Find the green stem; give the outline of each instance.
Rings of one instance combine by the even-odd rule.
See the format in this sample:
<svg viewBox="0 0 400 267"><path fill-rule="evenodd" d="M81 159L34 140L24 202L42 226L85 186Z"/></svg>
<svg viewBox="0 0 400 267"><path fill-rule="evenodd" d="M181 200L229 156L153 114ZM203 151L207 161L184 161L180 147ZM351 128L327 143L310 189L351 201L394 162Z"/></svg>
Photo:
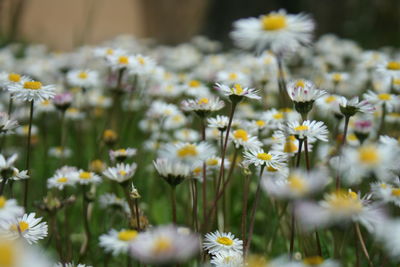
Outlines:
<svg viewBox="0 0 400 267"><path fill-rule="evenodd" d="M26 170L28 171L29 175L31 175L30 166L31 143L32 123L33 119L34 105L34 101L33 99L30 103L30 114L29 118L28 137L27 143L26 162ZM28 201L29 181L32 178L30 177L29 179L25 179L24 182L24 206L25 210L27 209Z"/></svg>

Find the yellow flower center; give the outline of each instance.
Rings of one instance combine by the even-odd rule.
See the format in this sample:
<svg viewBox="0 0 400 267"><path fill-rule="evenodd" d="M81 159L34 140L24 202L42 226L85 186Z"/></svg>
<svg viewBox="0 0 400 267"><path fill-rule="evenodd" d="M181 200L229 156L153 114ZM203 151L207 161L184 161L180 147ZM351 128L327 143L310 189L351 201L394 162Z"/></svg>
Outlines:
<svg viewBox="0 0 400 267"><path fill-rule="evenodd" d="M244 141L247 141L248 139L248 134L245 130L241 129L239 129L235 131L234 132L233 134L236 139L240 139Z"/></svg>
<svg viewBox="0 0 400 267"><path fill-rule="evenodd" d="M123 170L121 170L117 172L122 176L126 176L127 174L127 172Z"/></svg>
<svg viewBox="0 0 400 267"><path fill-rule="evenodd" d="M137 59L139 63L139 64L144 65L145 63L145 59L142 57L138 57L138 59Z"/></svg>
<svg viewBox="0 0 400 267"><path fill-rule="evenodd" d="M380 100L387 101L391 100L391 95L387 93L382 93L378 95L378 97Z"/></svg>
<svg viewBox="0 0 400 267"><path fill-rule="evenodd" d="M202 170L202 167L197 167L193 169L193 173L198 175L201 174Z"/></svg>
<svg viewBox="0 0 400 267"><path fill-rule="evenodd" d="M336 97L331 95L331 96L326 97L325 100L326 103L331 103L336 100Z"/></svg>
<svg viewBox="0 0 400 267"><path fill-rule="evenodd" d="M392 197L393 196L400 197L400 188L393 188L391 192Z"/></svg>
<svg viewBox="0 0 400 267"><path fill-rule="evenodd" d="M283 151L286 153L293 153L297 151L298 149L298 148L293 141L287 140L289 141L285 142Z"/></svg>
<svg viewBox="0 0 400 267"><path fill-rule="evenodd" d="M337 83L341 81L342 79L342 75L339 73L334 73L332 76L333 81Z"/></svg>
<svg viewBox="0 0 400 267"><path fill-rule="evenodd" d="M230 73L228 77L229 80L234 80L238 79L238 75L235 73Z"/></svg>
<svg viewBox="0 0 400 267"><path fill-rule="evenodd" d="M282 112L278 112L272 116L274 119L279 120L279 119L283 119L284 116Z"/></svg>
<svg viewBox="0 0 400 267"><path fill-rule="evenodd" d="M268 14L270 15L262 16L262 19L261 17L262 28L267 31L276 31L285 28L287 25L287 20L285 16L280 14Z"/></svg>
<svg viewBox="0 0 400 267"><path fill-rule="evenodd" d="M5 205L7 201L5 197L4 196L0 196L0 208L4 208Z"/></svg>
<svg viewBox="0 0 400 267"><path fill-rule="evenodd" d="M122 154L126 154L126 152L127 154L126 149L119 149L115 152Z"/></svg>
<svg viewBox="0 0 400 267"><path fill-rule="evenodd" d="M13 247L13 243L12 245L11 241L5 241L3 240L0 244L0 266L5 267L11 267L16 266L16 252L14 248Z"/></svg>
<svg viewBox="0 0 400 267"><path fill-rule="evenodd" d="M257 158L261 160L268 161L272 159L272 155L271 155L267 153L258 153L257 156Z"/></svg>
<svg viewBox="0 0 400 267"><path fill-rule="evenodd" d="M189 86L192 87L199 87L200 86L200 82L197 80L192 80L189 82Z"/></svg>
<svg viewBox="0 0 400 267"><path fill-rule="evenodd" d="M297 82L296 80L295 87L299 87L304 88L305 86L305 82L302 80L298 80Z"/></svg>
<svg viewBox="0 0 400 267"><path fill-rule="evenodd" d="M108 140L112 139L116 139L117 137L116 131L115 133L113 130L105 130L104 135L103 134L104 139Z"/></svg>
<svg viewBox="0 0 400 267"><path fill-rule="evenodd" d="M375 164L379 163L379 155L377 149L373 146L367 146L359 148L358 152L359 156L359 160L363 163L370 165L377 165Z"/></svg>
<svg viewBox="0 0 400 267"><path fill-rule="evenodd" d="M363 207L362 203L355 192L349 191L351 192L346 192L341 191L333 193L333 194L329 200L328 203L331 209L341 212L346 212L350 213L357 212L361 211Z"/></svg>
<svg viewBox="0 0 400 267"><path fill-rule="evenodd" d="M78 75L79 78L82 79L87 79L88 78L88 74L85 72L80 72Z"/></svg>
<svg viewBox="0 0 400 267"><path fill-rule="evenodd" d="M293 190L297 192L304 192L305 188L306 188L306 184L303 178L300 177L295 175L291 175L288 179L289 185L289 187Z"/></svg>
<svg viewBox="0 0 400 267"><path fill-rule="evenodd" d="M380 184L380 187L384 189L388 188L386 187L388 186L384 183Z"/></svg>
<svg viewBox="0 0 400 267"><path fill-rule="evenodd" d="M268 166L267 169L268 172L276 172L279 170L277 169L276 169L270 166Z"/></svg>
<svg viewBox="0 0 400 267"><path fill-rule="evenodd" d="M303 264L304 263L308 265L319 265L323 263L324 263L324 259L322 257L318 256L310 256L312 257L308 257L303 260Z"/></svg>
<svg viewBox="0 0 400 267"><path fill-rule="evenodd" d="M118 239L122 241L130 241L134 239L138 234L138 232L134 230L125 230L118 233Z"/></svg>
<svg viewBox="0 0 400 267"><path fill-rule="evenodd" d="M120 56L118 60L119 64L126 65L129 63L129 58L125 56Z"/></svg>
<svg viewBox="0 0 400 267"><path fill-rule="evenodd" d="M66 177L61 177L57 179L57 182L62 183L66 183L68 180L68 178Z"/></svg>
<svg viewBox="0 0 400 267"><path fill-rule="evenodd" d="M114 50L112 49L107 49L106 52L107 55L112 55L114 52Z"/></svg>
<svg viewBox="0 0 400 267"><path fill-rule="evenodd" d="M233 244L233 240L227 237L218 237L216 241L221 244L227 246L231 246Z"/></svg>
<svg viewBox="0 0 400 267"><path fill-rule="evenodd" d="M400 70L400 62L394 61L390 61L392 62L388 62L386 66L387 69L390 70Z"/></svg>
<svg viewBox="0 0 400 267"><path fill-rule="evenodd" d="M162 237L161 237L156 240L153 247L153 251L155 254L159 254L167 252L171 250L172 248L172 243L170 239Z"/></svg>
<svg viewBox="0 0 400 267"><path fill-rule="evenodd" d="M82 172L79 174L79 178L82 179L90 179L92 176L93 175L89 172Z"/></svg>
<svg viewBox="0 0 400 267"><path fill-rule="evenodd" d="M8 76L9 81L14 82L20 82L21 78L22 77L18 74L12 73L11 72Z"/></svg>
<svg viewBox="0 0 400 267"><path fill-rule="evenodd" d="M261 127L265 126L265 121L261 120L257 120L256 123L257 126Z"/></svg>
<svg viewBox="0 0 400 267"><path fill-rule="evenodd" d="M177 151L177 155L180 157L197 156L198 154L197 147L195 145L191 144L188 144L184 146Z"/></svg>
<svg viewBox="0 0 400 267"><path fill-rule="evenodd" d="M237 95L242 95L244 91L242 87L240 86L242 85L237 84L236 83L232 89L232 92Z"/></svg>
<svg viewBox="0 0 400 267"><path fill-rule="evenodd" d="M29 224L26 222L22 221L17 224L17 225L15 224L11 226L11 230L16 231L20 231L22 233L29 229Z"/></svg>
<svg viewBox="0 0 400 267"><path fill-rule="evenodd" d="M301 125L296 127L293 129L296 131L306 131L310 128L309 127L305 125Z"/></svg>
<svg viewBox="0 0 400 267"><path fill-rule="evenodd" d="M198 104L200 105L204 105L209 103L209 99L207 98L201 98L198 100Z"/></svg>
<svg viewBox="0 0 400 267"><path fill-rule="evenodd" d="M42 88L42 83L37 81L27 81L26 83L25 81L23 88L24 86L24 89L34 90L38 90Z"/></svg>
<svg viewBox="0 0 400 267"><path fill-rule="evenodd" d="M206 162L207 165L213 166L218 165L218 160L214 158L210 159L209 158Z"/></svg>
<svg viewBox="0 0 400 267"><path fill-rule="evenodd" d="M349 134L347 138L349 141L357 141L358 139L356 135L354 134Z"/></svg>
<svg viewBox="0 0 400 267"><path fill-rule="evenodd" d="M393 79L393 85L395 85L399 86L400 84L400 79Z"/></svg>

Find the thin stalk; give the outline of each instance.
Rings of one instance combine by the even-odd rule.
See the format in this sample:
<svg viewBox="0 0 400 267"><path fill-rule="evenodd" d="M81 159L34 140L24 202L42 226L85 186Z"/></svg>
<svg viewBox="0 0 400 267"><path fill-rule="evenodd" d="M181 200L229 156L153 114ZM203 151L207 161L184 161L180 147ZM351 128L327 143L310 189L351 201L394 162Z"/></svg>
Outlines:
<svg viewBox="0 0 400 267"><path fill-rule="evenodd" d="M26 162L26 170L27 170L30 175L31 173L30 168L30 164L31 144L31 138L32 126L34 107L34 100L32 100L30 104L30 114L29 118L28 137L27 143ZM29 183L30 179L25 179L24 182L24 208L27 209L28 199Z"/></svg>
<svg viewBox="0 0 400 267"><path fill-rule="evenodd" d="M386 109L386 105L384 102L382 105L382 114L381 116L380 125L378 133L378 137L384 132L385 128L385 124L386 112L387 114Z"/></svg>
<svg viewBox="0 0 400 267"><path fill-rule="evenodd" d="M262 165L260 170L258 182L255 197L255 199L252 207L250 221L248 236L246 243L245 255L246 254L247 254L249 250L250 247L253 234L255 221L255 216L259 201L261 194L261 184L262 176L265 166L266 165Z"/></svg>
<svg viewBox="0 0 400 267"><path fill-rule="evenodd" d="M295 231L295 226L296 222L295 213L295 209L293 204L292 202L291 217L291 225L290 240L290 244L289 253L291 258L293 257L294 253L294 249Z"/></svg>
<svg viewBox="0 0 400 267"><path fill-rule="evenodd" d="M91 234L89 222L89 214L88 209L89 205L86 194L87 194L87 185L82 185L82 213L84 228L85 239L80 249L80 259L82 259L86 256L87 250L88 250L91 238Z"/></svg>
<svg viewBox="0 0 400 267"><path fill-rule="evenodd" d="M192 178L193 184L193 217L195 229L195 230L197 233L199 229L198 222L198 191L197 180L193 179Z"/></svg>
<svg viewBox="0 0 400 267"><path fill-rule="evenodd" d="M138 198L134 199L135 212L136 218L136 222L138 231L141 231L140 217L140 213L139 208L138 199L136 199Z"/></svg>
<svg viewBox="0 0 400 267"><path fill-rule="evenodd" d="M248 194L249 179L250 178L249 175L245 175L244 179L243 180L243 189L242 208L241 227L242 238L243 242L243 246L244 258L246 257L246 250L245 252L246 244L246 238L247 218L247 214Z"/></svg>
<svg viewBox="0 0 400 267"><path fill-rule="evenodd" d="M137 205L137 203L133 201L133 200L130 196L129 189L127 183L124 183L120 185L123 187L123 192L124 190L125 197L128 203L129 208L131 213L131 220L135 214L136 220L136 226L139 232L140 228L140 222L139 213Z"/></svg>
<svg viewBox="0 0 400 267"><path fill-rule="evenodd" d="M13 94L10 94L10 96L8 108L8 113L9 117L11 117L13 105Z"/></svg>
<svg viewBox="0 0 400 267"><path fill-rule="evenodd" d="M355 227L356 233L358 238L363 252L368 262L369 266L373 266L373 264L371 260L367 249L361 232L360 228L358 223L355 223Z"/></svg>
<svg viewBox="0 0 400 267"><path fill-rule="evenodd" d="M305 137L304 142L305 157L306 161L306 165L307 171L310 171L311 168L310 163L308 149L308 141L307 137Z"/></svg>
<svg viewBox="0 0 400 267"><path fill-rule="evenodd" d="M343 137L341 144L339 147L339 154L341 150L341 149L346 143L346 141L350 116L346 115L345 118L345 123ZM340 190L341 185L340 184L340 174L338 173L336 177L336 189L337 191ZM339 167L341 163L341 155L339 155Z"/></svg>
<svg viewBox="0 0 400 267"><path fill-rule="evenodd" d="M176 187L175 186L171 186L171 197L172 213L172 220L174 225L178 224L177 223L176 214L176 195L175 191Z"/></svg>
<svg viewBox="0 0 400 267"><path fill-rule="evenodd" d="M4 189L6 185L7 178L5 177L4 177L1 183L0 188L0 196L2 196L4 191Z"/></svg>
<svg viewBox="0 0 400 267"><path fill-rule="evenodd" d="M203 162L202 171L203 178L202 189L202 195L203 213L203 220L205 220L207 212L207 187L206 166L206 162ZM206 130L205 119L203 116L201 119L201 129L202 141L205 141L206 139Z"/></svg>
<svg viewBox="0 0 400 267"><path fill-rule="evenodd" d="M300 165L300 162L302 149L303 141L304 141L303 139L299 139L299 146L297 154L296 167L297 169Z"/></svg>

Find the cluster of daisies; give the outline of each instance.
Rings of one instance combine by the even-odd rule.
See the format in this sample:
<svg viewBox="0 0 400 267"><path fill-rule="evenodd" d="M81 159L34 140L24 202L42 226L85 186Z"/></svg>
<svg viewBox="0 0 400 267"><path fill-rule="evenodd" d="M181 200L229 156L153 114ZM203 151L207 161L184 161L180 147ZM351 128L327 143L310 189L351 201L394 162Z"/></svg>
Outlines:
<svg viewBox="0 0 400 267"><path fill-rule="evenodd" d="M121 36L97 46L84 46L67 53L50 52L42 45L10 45L0 49L0 245L0 266L15 267L80 266L130 266L144 264L157 266L201 264L222 267L264 266L303 267L373 266L397 263L400 259L400 220L398 216L400 204L400 150L398 126L400 122L400 52L395 48L364 50L355 42L326 34L313 42L314 21L306 14L293 15L280 10L255 18L240 19L234 23L231 38L240 50L222 51L219 43L200 37L174 47L160 45L128 36Z"/></svg>

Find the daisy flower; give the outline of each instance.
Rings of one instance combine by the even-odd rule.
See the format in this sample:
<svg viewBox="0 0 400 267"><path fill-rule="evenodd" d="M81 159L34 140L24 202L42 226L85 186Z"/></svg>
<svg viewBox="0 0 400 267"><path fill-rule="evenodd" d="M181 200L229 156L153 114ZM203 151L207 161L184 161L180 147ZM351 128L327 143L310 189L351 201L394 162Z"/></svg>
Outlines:
<svg viewBox="0 0 400 267"><path fill-rule="evenodd" d="M268 168L279 169L285 164L286 158L283 152L271 151L267 153L261 148L254 148L256 149L251 149L244 151L244 156L245 160L244 164L248 164L248 165L252 164L255 166L263 166Z"/></svg>
<svg viewBox="0 0 400 267"><path fill-rule="evenodd" d="M230 86L233 86L234 84L249 85L250 83L249 77L245 74L239 71L221 71L217 73L217 75L216 80L220 83L226 84Z"/></svg>
<svg viewBox="0 0 400 267"><path fill-rule="evenodd" d="M187 143L179 142L174 144L170 143L166 144L160 151L160 158L166 158L170 159L183 161L187 163L192 163L200 160L204 160L211 156L215 154L215 150L214 147L205 142L195 143Z"/></svg>
<svg viewBox="0 0 400 267"><path fill-rule="evenodd" d="M309 16L302 14L295 15L287 14L285 10L281 10L255 18L241 19L233 23L234 29L231 33L231 36L237 46L246 49L254 49L258 52L268 49L272 50L275 53L280 53L288 50L293 51L299 47L310 43L312 38L312 33L315 27L313 20L309 18Z"/></svg>
<svg viewBox="0 0 400 267"><path fill-rule="evenodd" d="M269 195L282 199L295 199L304 198L309 196L323 189L327 185L329 181L329 177L328 173L326 169L318 169L310 171L305 171L298 169L293 171L286 177L279 179L267 177L267 178L262 180L262 185L264 189Z"/></svg>
<svg viewBox="0 0 400 267"><path fill-rule="evenodd" d="M185 231L179 231L179 228L172 226L160 226L141 233L130 243L129 251L131 256L141 262L148 264L160 265L185 262L201 251L199 246L200 242L199 237L195 234Z"/></svg>
<svg viewBox="0 0 400 267"><path fill-rule="evenodd" d="M258 95L258 91L255 89L244 87L243 87L239 84L234 84L232 88L226 85L222 84L216 83L216 86L217 90L221 90L222 94L229 97L229 98L233 103L237 103L239 102L245 97L252 99L256 99L258 100L262 98Z"/></svg>
<svg viewBox="0 0 400 267"><path fill-rule="evenodd" d="M129 214L130 212L130 210L128 204L124 199L120 198L114 194L112 193L107 193L100 196L99 199L100 206L103 208L105 208L109 207L113 209L120 209L124 211L125 213Z"/></svg>
<svg viewBox="0 0 400 267"><path fill-rule="evenodd" d="M222 233L217 230L217 231L209 233L206 234L204 238L203 244L203 248L209 252L210 254L215 255L219 253L227 252L231 252L230 251L242 254L243 242L243 241L237 238L231 233Z"/></svg>
<svg viewBox="0 0 400 267"><path fill-rule="evenodd" d="M229 117L225 116L218 115L214 118L209 118L207 119L208 125L208 127L213 128L215 128L222 132L226 130L229 122Z"/></svg>
<svg viewBox="0 0 400 267"><path fill-rule="evenodd" d="M99 244L106 252L111 253L115 256L119 255L120 254L125 254L128 252L129 244L137 237L138 233L137 231L133 230L129 230L123 229L119 231L115 230L116 229L112 229L106 234L104 234L99 237Z"/></svg>
<svg viewBox="0 0 400 267"><path fill-rule="evenodd" d="M343 177L343 179L346 183L351 185L360 183L364 177L366 178L373 174L378 179L382 181L392 181L396 177L395 173L400 168L392 161L399 156L399 150L393 149L393 146L391 146L380 144L366 143L359 147L344 147L342 153L342 158L339 163L338 158L333 158L331 164L339 169Z"/></svg>
<svg viewBox="0 0 400 267"><path fill-rule="evenodd" d="M27 81L22 84L14 84L9 86L8 89L13 95L12 97L15 99L25 101L42 101L53 98L55 95L55 85L47 85L43 86L41 82L37 81Z"/></svg>
<svg viewBox="0 0 400 267"><path fill-rule="evenodd" d="M279 130L273 133L272 139L272 150L279 151L284 153L289 156L296 156L294 155L298 152L299 144L300 146L300 141L293 135L287 135L283 132ZM308 150L311 151L312 149L312 144L308 144Z"/></svg>
<svg viewBox="0 0 400 267"><path fill-rule="evenodd" d="M400 61L386 61L381 64L377 65L377 66L376 70L389 76L393 77L400 74Z"/></svg>
<svg viewBox="0 0 400 267"><path fill-rule="evenodd" d="M7 239L7 237L11 239L16 239L20 237L24 238L29 244L36 243L41 239L45 238L48 233L48 227L46 222L41 222L43 218L35 218L36 213L32 213L28 214L25 214L21 217L17 218L16 220L12 220L4 221L0 222L0 231Z"/></svg>
<svg viewBox="0 0 400 267"><path fill-rule="evenodd" d="M297 121L292 122L288 122L287 127L283 126L282 128L283 132L287 132L291 135L296 136L296 138L302 139L307 138L309 142L313 142L317 140L325 141L326 142L328 141L327 137L329 132L326 125L323 122L319 121L312 121L306 120L301 124Z"/></svg>
<svg viewBox="0 0 400 267"><path fill-rule="evenodd" d="M356 114L357 112L364 113L372 113L375 109L374 105L370 104L372 103L366 100L360 101L359 100L358 96L354 97L349 100L347 98L343 97L339 98L339 103L340 109L343 115L348 116L352 116Z"/></svg>
<svg viewBox="0 0 400 267"><path fill-rule="evenodd" d="M230 138L233 142L234 143L236 148L238 148L242 147L246 149L255 149L262 146L262 144L258 139L256 136L251 136L246 130L242 129L238 129L230 133Z"/></svg>
<svg viewBox="0 0 400 267"><path fill-rule="evenodd" d="M119 163L114 167L110 167L105 170L102 174L107 178L111 180L115 181L119 183L123 183L132 178L135 173L137 167L136 163L129 164Z"/></svg>
<svg viewBox="0 0 400 267"><path fill-rule="evenodd" d="M226 251L228 252L223 251L223 252L213 255L210 262L213 266L224 267L242 267L243 265L243 258L242 254L234 251Z"/></svg>
<svg viewBox="0 0 400 267"><path fill-rule="evenodd" d="M128 55L121 51L120 53L114 53L110 55L107 56L107 61L110 66L113 70L116 70L127 69L135 60L134 56Z"/></svg>
<svg viewBox="0 0 400 267"><path fill-rule="evenodd" d="M75 184L76 180L74 176L73 176L71 172L65 172L57 171L52 177L47 180L47 187L50 188L56 188L59 190L63 190L65 186L72 186Z"/></svg>
<svg viewBox="0 0 400 267"><path fill-rule="evenodd" d="M123 149L111 150L109 152L110 159L114 162L116 161L118 162L122 162L129 158L130 158L136 155L137 151L135 148L125 148L127 149L121 148Z"/></svg>
<svg viewBox="0 0 400 267"><path fill-rule="evenodd" d="M83 171L85 170L79 170L73 174L73 179L75 179L79 184L84 185L93 184L97 184L101 183L102 179L98 175L93 172Z"/></svg>
<svg viewBox="0 0 400 267"><path fill-rule="evenodd" d="M180 141L185 142L195 142L200 140L200 134L196 131L192 129L183 128L185 129L181 129L174 132L174 138L175 138Z"/></svg>
<svg viewBox="0 0 400 267"><path fill-rule="evenodd" d="M58 110L64 111L72 104L73 100L73 94L69 92L64 92L62 93L56 94L54 98L53 99L53 103Z"/></svg>
<svg viewBox="0 0 400 267"><path fill-rule="evenodd" d="M48 154L56 158L69 158L72 154L72 150L66 147L62 147L58 146L59 147L53 147L49 149Z"/></svg>
<svg viewBox="0 0 400 267"><path fill-rule="evenodd" d="M179 184L184 181L184 179L188 178L190 175L190 170L189 166L178 161L174 161L170 159L164 158L158 158L157 160L153 162L155 168L160 176L165 180L172 186L175 186Z"/></svg>
<svg viewBox="0 0 400 267"><path fill-rule="evenodd" d="M133 56L133 60L130 60L129 64L129 73L131 74L135 74L140 75L149 74L156 66L156 64L152 58L147 57L140 54Z"/></svg>
<svg viewBox="0 0 400 267"><path fill-rule="evenodd" d="M29 245L19 240L9 240L2 238L0 240L0 262L2 267L54 267L54 265L51 261L46 255L43 251L34 246Z"/></svg>
<svg viewBox="0 0 400 267"><path fill-rule="evenodd" d="M3 134L11 132L19 126L17 121L13 119L10 118L8 114L4 112L0 112L0 133L4 133Z"/></svg>
<svg viewBox="0 0 400 267"><path fill-rule="evenodd" d="M212 112L218 111L224 107L225 103L218 98L213 98L201 97L203 98L191 99L190 99L182 101L181 106L184 111L192 111L202 118L205 117Z"/></svg>
<svg viewBox="0 0 400 267"><path fill-rule="evenodd" d="M369 232L372 232L378 224L385 220L386 216L384 212L380 206L375 204L371 204L370 199L371 195L367 195L363 198L360 198L360 195L350 190L348 191L338 191L333 193L325 194L324 199L317 204L310 202L300 202L296 207L296 215L303 227L309 229L315 229L315 227L322 227L337 224L342 224L348 222L358 222L364 226Z"/></svg>
<svg viewBox="0 0 400 267"><path fill-rule="evenodd" d="M308 80L301 79L299 80L292 81L287 84L287 92L292 101L294 102L296 111L303 115L308 113L312 108L314 102L326 93L325 91L317 89L314 83Z"/></svg>
<svg viewBox="0 0 400 267"><path fill-rule="evenodd" d="M366 100L371 103L380 106L384 106L390 113L398 104L398 97L395 95L387 93L381 93L377 94L370 90L368 92L363 95Z"/></svg>
<svg viewBox="0 0 400 267"><path fill-rule="evenodd" d="M74 87L89 88L95 87L99 82L99 76L97 71L89 70L72 70L68 72L66 77L69 84Z"/></svg>
<svg viewBox="0 0 400 267"><path fill-rule="evenodd" d="M382 245L384 249L393 259L398 260L400 259L400 243L398 238L396 238L400 233L400 220L398 219L390 219L392 220L387 220L378 225L376 230L374 234L377 239Z"/></svg>
<svg viewBox="0 0 400 267"><path fill-rule="evenodd" d="M206 97L210 95L210 93L208 87L199 81L197 80L190 80L188 81L187 81L182 85L180 90L185 94L190 96L197 97Z"/></svg>
<svg viewBox="0 0 400 267"><path fill-rule="evenodd" d="M4 221L8 221L16 219L16 218L21 216L24 214L24 210L22 207L18 206L17 201L14 199L7 199L3 196L0 196L0 220Z"/></svg>
<svg viewBox="0 0 400 267"><path fill-rule="evenodd" d="M12 86L12 85L24 83L24 82L29 81L29 78L25 76L15 73L0 72L0 87L7 88L8 86Z"/></svg>

